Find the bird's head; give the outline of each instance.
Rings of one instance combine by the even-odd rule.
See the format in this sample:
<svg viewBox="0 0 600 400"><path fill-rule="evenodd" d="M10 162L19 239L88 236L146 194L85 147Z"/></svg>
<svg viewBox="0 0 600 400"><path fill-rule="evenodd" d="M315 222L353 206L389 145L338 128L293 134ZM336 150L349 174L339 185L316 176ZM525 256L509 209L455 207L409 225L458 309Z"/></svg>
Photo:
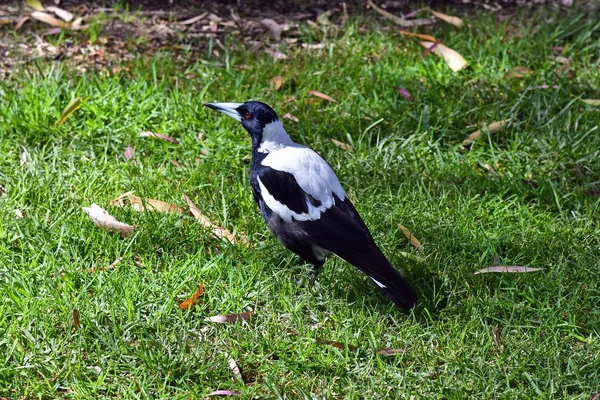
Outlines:
<svg viewBox="0 0 600 400"><path fill-rule="evenodd" d="M243 103L206 103L205 106L223 113L240 122L252 138L253 145L257 148L266 142L276 142L286 143L289 141L289 137L285 131L276 113L271 107L264 103L257 101L247 101Z"/></svg>

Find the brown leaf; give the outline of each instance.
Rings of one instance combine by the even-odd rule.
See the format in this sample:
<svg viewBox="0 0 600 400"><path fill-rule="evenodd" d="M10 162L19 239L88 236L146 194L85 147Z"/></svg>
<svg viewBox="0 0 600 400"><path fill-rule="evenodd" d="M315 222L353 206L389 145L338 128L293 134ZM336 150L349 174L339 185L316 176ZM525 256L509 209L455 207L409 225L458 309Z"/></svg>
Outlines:
<svg viewBox="0 0 600 400"><path fill-rule="evenodd" d="M281 41L281 35L284 30L285 30L285 26L283 25L278 24L277 22L272 19L268 18L265 18L260 21L264 25L269 29L274 40L278 42Z"/></svg>
<svg viewBox="0 0 600 400"><path fill-rule="evenodd" d="M430 35L425 34L421 34L400 30L400 33L405 36L416 37L423 40L428 41L435 43L437 42L437 39Z"/></svg>
<svg viewBox="0 0 600 400"><path fill-rule="evenodd" d="M154 137L170 142L174 144L179 144L178 140L166 135L152 132L144 131L146 132L140 132L139 135L141 137Z"/></svg>
<svg viewBox="0 0 600 400"><path fill-rule="evenodd" d="M134 231L135 227L119 221L108 213L107 211L97 205L98 204L93 203L90 207L83 207L83 209L89 217L94 224L98 227L110 231L115 231L119 232L123 236L128 236Z"/></svg>
<svg viewBox="0 0 600 400"><path fill-rule="evenodd" d="M476 140L481 138L482 133L493 133L498 131L506 126L510 120L508 119L495 122L483 127L481 130L478 130L470 134L467 138L463 140L463 145L469 144Z"/></svg>
<svg viewBox="0 0 600 400"><path fill-rule="evenodd" d="M464 22L460 18L453 16L447 15L433 10L429 10L431 14L440 19L460 29L464 26Z"/></svg>
<svg viewBox="0 0 600 400"><path fill-rule="evenodd" d="M285 79L283 76L276 76L272 78L269 81L270 86L276 90L279 90L281 87Z"/></svg>
<svg viewBox="0 0 600 400"><path fill-rule="evenodd" d="M220 238L224 238L228 240L235 245L236 241L234 236L227 230L214 224L204 215L200 211L193 201L184 193L182 193L192 213L199 223L203 226L211 229L214 235ZM245 240L242 240L242 243L245 243Z"/></svg>
<svg viewBox="0 0 600 400"><path fill-rule="evenodd" d="M40 0L26 0L26 3L32 8L38 11L44 11L44 7L41 3Z"/></svg>
<svg viewBox="0 0 600 400"><path fill-rule="evenodd" d="M332 143L339 148L345 151L352 151L353 149L354 148L350 145L333 138L328 138L326 140Z"/></svg>
<svg viewBox="0 0 600 400"><path fill-rule="evenodd" d="M206 395L209 396L239 396L242 395L238 392L233 391L229 390L216 390Z"/></svg>
<svg viewBox="0 0 600 400"><path fill-rule="evenodd" d="M326 100L333 102L338 102L335 100L331 97L321 92L312 90L309 90L307 93L310 95Z"/></svg>
<svg viewBox="0 0 600 400"><path fill-rule="evenodd" d="M397 355L404 354L405 350L400 348L396 349L392 348L382 348L380 349L375 350L376 355L377 354L384 355Z"/></svg>
<svg viewBox="0 0 600 400"><path fill-rule="evenodd" d="M244 313L225 315L219 315L207 318L205 319L210 322L221 323L234 323L240 321L248 320L250 317L251 313L249 312L242 312Z"/></svg>
<svg viewBox="0 0 600 400"><path fill-rule="evenodd" d="M502 332L502 328L500 327L494 327L492 330L493 337L496 345L498 348L503 349L504 346L502 344L502 338L501 334Z"/></svg>
<svg viewBox="0 0 600 400"><path fill-rule="evenodd" d="M128 145L124 153L124 156L126 160L130 160L134 158L135 156L135 150L129 145Z"/></svg>
<svg viewBox="0 0 600 400"><path fill-rule="evenodd" d="M317 344L324 344L332 346L337 348L343 350L347 347L349 351L354 351L358 348L356 346L349 344L345 344L340 342L322 339L316 339Z"/></svg>
<svg viewBox="0 0 600 400"><path fill-rule="evenodd" d="M52 16L51 15L44 12L38 11L36 11L31 13L31 17L37 20L45 23L49 25L64 28L68 27L68 24L57 19Z"/></svg>
<svg viewBox="0 0 600 400"><path fill-rule="evenodd" d="M543 270L543 268L535 268L523 266L492 266L485 268L481 269L475 272L474 275L486 273L526 273L538 271Z"/></svg>
<svg viewBox="0 0 600 400"><path fill-rule="evenodd" d="M142 212L143 211L153 211L167 213L172 213L187 214L187 212L184 208L158 200L149 198L142 198L133 195L133 192L128 192L110 201L110 205L124 207L128 203L132 206L133 210Z"/></svg>
<svg viewBox="0 0 600 400"><path fill-rule="evenodd" d="M174 160L169 160L170 163L174 166L178 168L181 168L182 167L180 163L178 161Z"/></svg>
<svg viewBox="0 0 600 400"><path fill-rule="evenodd" d="M392 21L396 24L403 27L410 27L430 24L435 21L431 19L421 19L409 20L392 14L374 4L371 0L367 0L367 4L375 11L384 17Z"/></svg>
<svg viewBox="0 0 600 400"><path fill-rule="evenodd" d="M81 98L77 97L73 99L72 99L62 112L60 117L58 121L57 120L56 125L59 125L65 122L68 117L72 115L75 111L81 107Z"/></svg>
<svg viewBox="0 0 600 400"><path fill-rule="evenodd" d="M398 86L398 91L402 97L408 101L414 101L414 99L412 95L405 88L399 87Z"/></svg>
<svg viewBox="0 0 600 400"><path fill-rule="evenodd" d="M418 239L404 226L400 224L398 226L405 236L416 249L422 252L424 251L424 249L422 245Z"/></svg>
<svg viewBox="0 0 600 400"><path fill-rule="evenodd" d="M74 17L72 13L63 9L54 6L50 6L46 8L46 11L52 12L60 18L67 22L70 22L73 18Z"/></svg>
<svg viewBox="0 0 600 400"><path fill-rule="evenodd" d="M205 12L199 15L183 21L177 22L177 24L182 25L189 25L199 21L205 18L208 14L208 12Z"/></svg>
<svg viewBox="0 0 600 400"><path fill-rule="evenodd" d="M581 99L581 101L589 105L596 106L600 106L600 99Z"/></svg>
<svg viewBox="0 0 600 400"><path fill-rule="evenodd" d="M80 326L79 314L77 310L75 309L72 310L73 324L74 326L77 330L80 329L81 325Z"/></svg>
<svg viewBox="0 0 600 400"><path fill-rule="evenodd" d="M266 52L273 57L274 61L287 59L288 57L283 53L279 51L272 49L269 48L264 51Z"/></svg>
<svg viewBox="0 0 600 400"><path fill-rule="evenodd" d="M506 78L520 78L533 74L533 71L523 66L518 66L509 70L504 76Z"/></svg>
<svg viewBox="0 0 600 400"><path fill-rule="evenodd" d="M16 24L15 25L15 30L19 30L25 22L29 20L31 18L28 16L24 17L22 17L18 19Z"/></svg>
<svg viewBox="0 0 600 400"><path fill-rule="evenodd" d="M284 118L288 119L294 122L299 122L299 119L293 115L289 113L287 113L283 115L283 119Z"/></svg>
<svg viewBox="0 0 600 400"><path fill-rule="evenodd" d="M450 69L456 72L466 67L468 62L462 57L462 55L455 51L438 42L434 48L431 48L437 43L428 41L423 41L425 42L420 42L422 46L428 49L445 60Z"/></svg>
<svg viewBox="0 0 600 400"><path fill-rule="evenodd" d="M557 63L562 64L569 65L571 60L569 58L562 56L556 56L554 59Z"/></svg>
<svg viewBox="0 0 600 400"><path fill-rule="evenodd" d="M125 256L120 256L122 257L117 258L114 262L109 265L105 267L99 266L101 267L95 268L94 267L88 268L88 272L92 273L104 270L111 270L115 268L117 264L125 258Z"/></svg>
<svg viewBox="0 0 600 400"><path fill-rule="evenodd" d="M202 296L204 288L203 284L201 283L198 288L197 290L192 297L182 302L179 306L182 310L184 310L188 309L197 303L198 299Z"/></svg>

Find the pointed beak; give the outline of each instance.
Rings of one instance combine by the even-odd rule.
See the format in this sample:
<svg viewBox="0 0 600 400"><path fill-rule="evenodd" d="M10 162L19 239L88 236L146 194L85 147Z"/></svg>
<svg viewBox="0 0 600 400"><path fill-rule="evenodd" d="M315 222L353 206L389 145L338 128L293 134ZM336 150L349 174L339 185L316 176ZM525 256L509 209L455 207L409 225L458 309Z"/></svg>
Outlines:
<svg viewBox="0 0 600 400"><path fill-rule="evenodd" d="M210 108L223 113L240 122L241 122L241 116L236 109L242 105L242 103L206 103L204 105Z"/></svg>

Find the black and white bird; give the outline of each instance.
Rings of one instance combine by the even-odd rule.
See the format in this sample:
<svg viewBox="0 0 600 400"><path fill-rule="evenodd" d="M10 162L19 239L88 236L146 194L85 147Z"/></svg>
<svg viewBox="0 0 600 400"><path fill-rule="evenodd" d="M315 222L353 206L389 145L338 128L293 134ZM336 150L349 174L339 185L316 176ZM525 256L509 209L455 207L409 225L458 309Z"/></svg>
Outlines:
<svg viewBox="0 0 600 400"><path fill-rule="evenodd" d="M414 307L417 296L413 289L391 265L375 243L370 232L346 194L333 170L327 162L312 149L294 142L287 133L274 110L262 102L248 101L244 103L206 103L207 107L221 112L240 122L252 138L252 155L250 169L250 180L254 198L269 229L285 247L313 266L313 282L321 270L327 256L334 253L363 272L399 307L407 309Z"/></svg>

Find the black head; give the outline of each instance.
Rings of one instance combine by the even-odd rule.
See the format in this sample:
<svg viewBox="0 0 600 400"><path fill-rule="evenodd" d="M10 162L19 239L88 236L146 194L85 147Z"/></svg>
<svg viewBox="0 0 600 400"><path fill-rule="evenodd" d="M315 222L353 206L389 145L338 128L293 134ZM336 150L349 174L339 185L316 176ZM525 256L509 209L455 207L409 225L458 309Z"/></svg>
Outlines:
<svg viewBox="0 0 600 400"><path fill-rule="evenodd" d="M278 117L274 110L271 107L264 103L256 101L248 101L243 103L208 103L204 105L210 108L219 111L239 121L245 129L249 132L252 137L261 137L264 127L272 122L277 121Z"/></svg>

